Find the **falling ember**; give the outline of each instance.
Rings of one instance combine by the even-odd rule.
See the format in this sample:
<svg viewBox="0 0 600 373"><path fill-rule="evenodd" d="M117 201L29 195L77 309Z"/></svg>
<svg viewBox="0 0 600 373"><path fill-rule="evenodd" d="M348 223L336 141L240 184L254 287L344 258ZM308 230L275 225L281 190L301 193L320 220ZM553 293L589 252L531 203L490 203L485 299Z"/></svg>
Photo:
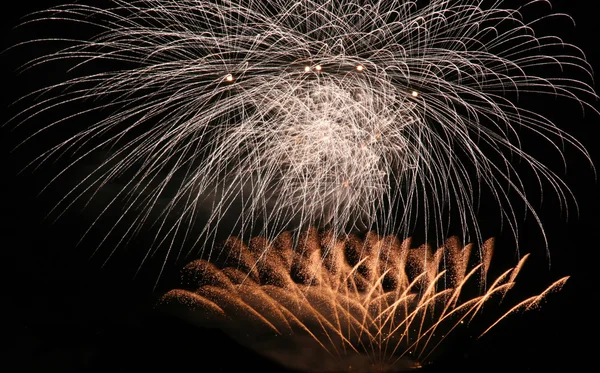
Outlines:
<svg viewBox="0 0 600 373"><path fill-rule="evenodd" d="M295 245L293 235L287 231L272 241L263 238L253 238L247 245L233 236L226 241L222 257L212 262L197 260L187 265L182 273L182 289L172 290L163 296L160 305L203 327L220 328L239 342L291 369L308 372L399 372L418 368L434 359L434 353L451 332L472 320L490 299L500 299L512 287L526 257L514 267L491 279L486 276L493 249L493 240L487 240L474 256L472 245L463 246L458 239L452 238L436 251L429 246L411 247L411 239L401 241L392 236L382 237L370 232L363 238L352 236L337 237L331 232L311 229L302 233ZM514 307L493 323L492 327L512 312L530 308L548 293L563 285L567 278L560 280L539 295L526 300ZM486 289L473 297L466 288L469 282Z"/></svg>
<svg viewBox="0 0 600 373"><path fill-rule="evenodd" d="M234 80L232 74L227 74L225 78L227 80L225 81L232 82Z"/></svg>
<svg viewBox="0 0 600 373"><path fill-rule="evenodd" d="M419 92L415 91L412 91L411 95L414 97L418 97L419 96Z"/></svg>

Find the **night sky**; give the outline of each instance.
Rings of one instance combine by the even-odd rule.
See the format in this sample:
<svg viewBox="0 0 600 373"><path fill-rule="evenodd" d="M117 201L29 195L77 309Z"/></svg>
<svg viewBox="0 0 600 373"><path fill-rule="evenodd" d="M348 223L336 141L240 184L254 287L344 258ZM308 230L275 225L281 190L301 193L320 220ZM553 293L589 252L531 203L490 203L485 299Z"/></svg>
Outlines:
<svg viewBox="0 0 600 373"><path fill-rule="evenodd" d="M93 166L93 161L69 173L45 193L37 195L50 178L62 169L64 158L47 164L36 172L29 170L18 173L39 151L74 129L70 126L37 139L18 150L10 151L34 126L42 126L44 118L15 130L9 125L0 129L0 181L2 201L0 235L4 319L2 333L4 340L0 370L12 372L125 372L156 368L177 371L192 369L209 372L240 372L285 370L232 342L219 331L198 329L154 309L158 296L177 285L179 269L187 262L169 263L157 285L154 281L161 261L152 260L135 276L141 256L150 239L151 229L145 230L129 246L122 248L105 264L109 249L103 249L92 255L100 236L93 233L78 245L79 239L93 220L103 200L103 195L85 211L78 204L58 220L44 218L72 181ZM531 217L521 222L519 244L523 253L531 252L532 256L510 296L517 300L538 293L552 282L566 275L572 276L561 292L550 295L541 309L514 315L480 340L471 339L468 332L444 346L439 360L426 371L548 372L577 372L594 365L596 356L598 281L597 259L599 219L598 186L589 164L575 149L568 147L564 150L569 169L564 178L580 204L580 216L576 216L574 207L567 221L550 189L541 206L537 203L534 179L528 180L533 188L532 195L546 228L551 256L548 261L539 230ZM8 51L0 55L2 78L2 123L14 115L18 107L9 106L15 99L61 74L42 69L16 76L15 68L28 59L51 51L52 45ZM571 14L578 25L574 28L563 22L558 23L559 30L548 30L581 47L596 70L600 72L600 52L597 47L600 29L592 0L554 1L554 11ZM596 132L600 117L588 109L584 118L576 105L545 97L538 102L534 97L526 105L547 115L583 143L599 167L600 163ZM23 40L44 35L39 29L12 30L23 15L61 1L16 1L2 10L2 49ZM495 226L490 224L490 234L498 237L495 263L499 270L515 263L514 244L506 234L494 233ZM561 163L556 153L546 157L547 148L534 137L525 135L524 142L533 155L547 162L549 167L561 174ZM118 182L108 187L108 194L119 187ZM493 220L482 213L482 221Z"/></svg>

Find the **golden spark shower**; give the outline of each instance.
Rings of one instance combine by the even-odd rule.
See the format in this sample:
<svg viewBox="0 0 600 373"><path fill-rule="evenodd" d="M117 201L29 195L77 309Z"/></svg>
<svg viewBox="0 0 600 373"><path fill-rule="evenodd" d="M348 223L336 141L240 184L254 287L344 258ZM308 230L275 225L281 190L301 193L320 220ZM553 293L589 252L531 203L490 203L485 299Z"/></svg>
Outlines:
<svg viewBox="0 0 600 373"><path fill-rule="evenodd" d="M286 232L271 242L261 237L252 239L247 246L234 236L225 242L222 257L211 262L200 259L189 263L182 272L182 288L170 291L162 299L161 306L198 326L222 329L237 341L297 371L316 372L397 372L419 368L434 359L437 347L458 328L466 328L487 303L500 302L513 286L528 256L523 257L517 264L494 278L488 278L494 243L490 238L479 251L471 245L463 246L455 236L435 251L429 246L412 247L410 238L402 241L393 236L381 237L369 231L364 239L352 235L337 239L332 231L303 231L295 248L292 233ZM565 276L540 293L512 306L491 325L478 333L484 334L514 311L535 308L547 294L560 289L567 280Z"/></svg>

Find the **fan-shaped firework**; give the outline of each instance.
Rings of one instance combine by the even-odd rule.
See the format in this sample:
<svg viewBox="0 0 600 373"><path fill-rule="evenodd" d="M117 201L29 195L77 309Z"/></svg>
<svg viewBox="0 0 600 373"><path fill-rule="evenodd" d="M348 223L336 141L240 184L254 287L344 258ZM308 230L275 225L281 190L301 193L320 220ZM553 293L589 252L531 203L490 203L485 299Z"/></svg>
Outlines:
<svg viewBox="0 0 600 373"><path fill-rule="evenodd" d="M371 232L363 240L353 236L337 239L331 231L319 233L315 229L303 232L295 248L291 234L285 233L272 242L262 238L253 238L247 247L238 238L229 238L218 265L202 260L197 260L187 265L183 272L182 280L184 288L170 291L162 298L162 306L168 306L186 319L203 327L220 328L241 343L293 369L317 372L372 372L409 370L431 361L438 346L457 327L464 328L489 300L500 300L513 286L526 258L496 278L487 279L489 286L480 295L470 296L486 279L492 256L493 240L487 240L480 252L484 254L479 260L472 253L472 245L462 246L458 239L451 239L435 252L426 246L412 248L410 238L402 242L392 236L380 237ZM559 289L568 278L562 278L539 295L525 300L508 311L500 320L515 310L535 307L548 292Z"/></svg>
<svg viewBox="0 0 600 373"><path fill-rule="evenodd" d="M158 245L171 242L176 237L184 237L202 245L213 239L224 220L233 220L226 233L274 237L282 230L312 225L329 226L339 233L359 228L406 235L419 223L438 238L445 237L450 217L459 221L466 239L481 239L475 217L479 193L491 194L516 235L516 218L507 189L519 194L527 209L533 211L511 157L519 158L541 180L546 180L564 203L570 192L554 172L520 148L518 132L525 129L552 143L566 142L587 154L580 144L540 114L519 107L516 98L524 92L570 97L584 105L596 93L584 81L561 74L558 68L572 68L589 77L589 67L579 49L552 36L536 36L532 28L541 18L525 19L528 7L548 8L548 1L533 1L519 10L503 9L501 1L459 0L408 1L292 0L179 0L114 1L113 9L101 9L78 4L61 6L35 14L31 20L58 20L100 30L92 40L62 40L72 45L34 61L27 66L58 60L72 60L75 73L83 65L104 61L117 69L91 74L87 72L42 91L53 95L24 111L14 120L23 121L54 108L94 99L92 108L49 124L48 128L97 109L108 114L42 155L40 161L77 148L82 153L73 164L99 149L112 149L104 162L64 199L62 207L127 171L132 177L108 206L123 203L123 215L132 215L131 234L158 209ZM204 216L204 228L196 231L188 227Z"/></svg>

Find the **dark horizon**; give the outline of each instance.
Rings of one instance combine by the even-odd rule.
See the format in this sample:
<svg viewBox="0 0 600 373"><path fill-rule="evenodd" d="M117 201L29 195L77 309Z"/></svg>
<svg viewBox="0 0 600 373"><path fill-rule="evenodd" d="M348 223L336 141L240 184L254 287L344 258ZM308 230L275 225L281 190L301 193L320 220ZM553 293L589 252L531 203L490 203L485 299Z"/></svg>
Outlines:
<svg viewBox="0 0 600 373"><path fill-rule="evenodd" d="M39 192L60 167L60 163L44 165L37 173L21 170L35 154L36 147L53 139L36 140L22 149L11 151L27 129L12 130L7 126L0 128L1 185L4 202L1 230L2 261L5 307L9 315L5 320L8 371L54 371L67 372L126 371L148 369L205 369L210 372L287 371L277 365L233 342L219 331L199 329L154 309L158 296L178 285L180 269L190 260L170 261L155 288L156 274L160 272L161 260L150 260L136 276L141 252L151 240L151 230L146 229L127 247L119 248L111 259L103 265L111 250L106 248L93 256L95 245L103 237L91 235L78 246L77 242L93 220L93 212L72 210L56 221L44 218L65 191L56 189L61 183L39 196ZM422 370L428 371L551 372L578 372L589 366L595 344L586 340L596 334L596 307L593 300L598 293L596 267L597 230L600 225L599 189L590 166L576 149L566 146L567 174L563 177L579 202L579 217L572 203L568 222L549 187L542 206L537 205L548 239L550 258L546 256L540 231L531 215L519 226L521 254L532 253L518 280L519 287L510 292L512 299L523 299L538 293L563 276L571 276L562 290L548 296L541 309L513 315L480 340L458 334L456 343L444 344L440 361ZM593 3L575 4L567 0L554 2L554 11L572 15L578 26L561 30L544 30L563 37L583 50L595 71L600 71L600 51L596 45L600 30ZM528 104L551 117L556 124L583 143L598 168L600 157L594 136L600 116L587 109L584 116L575 105L553 106L553 98L547 97ZM15 66L41 51L5 51L0 57L3 69L2 123L16 113L9 103L50 76L41 69L18 77ZM2 50L32 35L12 30L22 16L61 1L19 2L4 10ZM488 231L498 239L493 264L499 271L516 263L516 254L508 230L501 234L491 222ZM536 138L525 136L525 147L541 160L547 147L537 147ZM554 153L548 166L562 176L562 165ZM496 221L483 209L482 220ZM480 317L479 325L487 323L485 310ZM535 186L535 180L529 175L525 180ZM533 202L541 197L533 190Z"/></svg>

